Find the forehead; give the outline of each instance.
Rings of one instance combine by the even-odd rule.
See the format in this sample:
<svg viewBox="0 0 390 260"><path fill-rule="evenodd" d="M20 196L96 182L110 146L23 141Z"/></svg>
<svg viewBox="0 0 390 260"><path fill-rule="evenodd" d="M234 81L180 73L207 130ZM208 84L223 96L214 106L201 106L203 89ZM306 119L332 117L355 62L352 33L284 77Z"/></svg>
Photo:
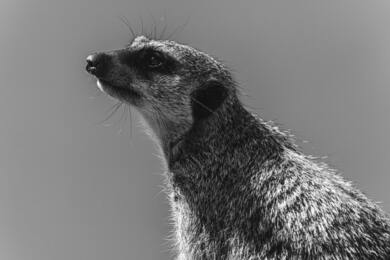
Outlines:
<svg viewBox="0 0 390 260"><path fill-rule="evenodd" d="M147 47L152 47L158 50L169 53L174 56L180 57L182 55L180 54L191 52L191 48L188 46L182 45L172 41L164 40L158 40L148 39L147 37L143 36L137 36L133 41L130 46L130 48L134 50L138 50Z"/></svg>

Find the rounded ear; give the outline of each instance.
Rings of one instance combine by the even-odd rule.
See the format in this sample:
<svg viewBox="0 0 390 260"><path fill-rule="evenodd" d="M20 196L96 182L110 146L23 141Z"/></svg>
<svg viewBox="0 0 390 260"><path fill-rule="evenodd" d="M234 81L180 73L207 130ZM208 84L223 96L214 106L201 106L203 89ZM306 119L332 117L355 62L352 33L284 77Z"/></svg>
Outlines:
<svg viewBox="0 0 390 260"><path fill-rule="evenodd" d="M211 115L217 110L228 96L228 89L219 82L214 80L212 80L207 82L196 90L191 94L192 111L194 122L208 118Z"/></svg>

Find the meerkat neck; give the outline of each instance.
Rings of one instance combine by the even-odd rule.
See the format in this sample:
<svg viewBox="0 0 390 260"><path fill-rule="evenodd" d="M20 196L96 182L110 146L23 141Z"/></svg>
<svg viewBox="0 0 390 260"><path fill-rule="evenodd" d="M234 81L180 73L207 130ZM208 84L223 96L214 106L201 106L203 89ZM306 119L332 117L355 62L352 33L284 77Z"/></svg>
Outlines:
<svg viewBox="0 0 390 260"><path fill-rule="evenodd" d="M208 235L218 241L227 241L233 234L228 232L218 232L222 230L229 230L235 223L231 220L240 218L240 210L232 210L241 207L240 201L244 198L249 202L255 200L243 187L250 187L250 183L256 173L252 168L262 164L268 160L277 160L284 148L269 128L250 113L238 102L229 102L208 119L193 127L178 145L176 153L169 162L167 176L167 186L176 201L183 201L188 209L187 218L191 218L190 222L199 223L206 229ZM225 217L231 215L231 219Z"/></svg>
<svg viewBox="0 0 390 260"><path fill-rule="evenodd" d="M226 137L226 133L233 136L241 130L238 129L245 127L245 125L238 122L242 120L247 123L251 123L243 118L250 118L250 114L246 111L237 99L233 99L228 101L211 115L207 118L194 123L190 129L187 132L180 136L175 136L174 141L170 142L166 158L168 165L172 165L180 156L184 149L193 145L204 145L208 146L212 144L217 144L215 141L222 137ZM225 142L219 139L218 145L222 144ZM225 135L221 135L223 132Z"/></svg>
<svg viewBox="0 0 390 260"><path fill-rule="evenodd" d="M282 142L279 142L280 137L271 132L271 129L256 118L248 111L243 106L237 98L233 98L227 102L209 118L202 122L195 124L188 133L183 136L171 152L168 163L169 166L182 163L187 163L182 161L183 158L198 158L200 161L206 153L209 153L206 158L215 157L217 162L222 163L220 156L226 156L235 149L245 149L246 143L258 143L256 152L266 157L270 152L279 152L283 147ZM242 152L247 153L250 151L243 151ZM222 151L227 154L221 154Z"/></svg>

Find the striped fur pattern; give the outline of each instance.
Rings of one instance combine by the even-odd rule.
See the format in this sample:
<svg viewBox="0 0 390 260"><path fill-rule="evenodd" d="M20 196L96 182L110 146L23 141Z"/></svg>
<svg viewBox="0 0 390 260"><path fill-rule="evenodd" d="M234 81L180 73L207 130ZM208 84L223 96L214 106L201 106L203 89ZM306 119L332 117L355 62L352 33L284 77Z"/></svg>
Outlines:
<svg viewBox="0 0 390 260"><path fill-rule="evenodd" d="M390 219L380 208L328 166L299 151L289 136L246 110L237 97L237 86L227 68L214 58L193 48L170 41L151 40L142 36L135 39L129 47L107 54L103 91L114 97L135 107L144 117L161 148L166 165L166 184L171 204L178 260L216 259L241 260L322 259L336 260L341 259L390 259ZM149 66L144 53L158 52L161 64L147 56L153 66ZM135 97L125 92L127 87L138 93Z"/></svg>
<svg viewBox="0 0 390 260"><path fill-rule="evenodd" d="M170 180L173 197L172 203L177 221L177 229L180 252L185 252L183 259L273 259L390 259L390 220L385 213L333 170L298 151L285 135L249 113L238 103L227 104L207 124L207 131L189 134L180 156L171 168Z"/></svg>

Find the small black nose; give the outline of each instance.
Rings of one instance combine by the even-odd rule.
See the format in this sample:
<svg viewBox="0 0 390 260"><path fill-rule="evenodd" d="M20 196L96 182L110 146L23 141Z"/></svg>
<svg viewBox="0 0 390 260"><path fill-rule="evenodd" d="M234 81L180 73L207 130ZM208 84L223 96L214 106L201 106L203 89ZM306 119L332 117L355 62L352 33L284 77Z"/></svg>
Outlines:
<svg viewBox="0 0 390 260"><path fill-rule="evenodd" d="M102 77L106 73L107 67L108 61L109 63L110 56L104 53L94 53L96 54L89 55L86 60L87 62L86 68L87 72L98 77Z"/></svg>

